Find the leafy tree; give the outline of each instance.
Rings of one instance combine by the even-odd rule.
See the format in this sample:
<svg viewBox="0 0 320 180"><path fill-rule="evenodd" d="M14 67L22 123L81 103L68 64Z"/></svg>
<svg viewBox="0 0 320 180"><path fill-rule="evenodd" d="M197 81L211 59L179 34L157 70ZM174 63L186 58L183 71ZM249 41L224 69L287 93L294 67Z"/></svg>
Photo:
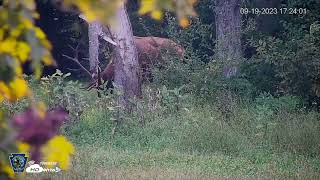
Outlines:
<svg viewBox="0 0 320 180"><path fill-rule="evenodd" d="M319 50L320 46L319 41L320 35L319 30L320 28L318 20L320 16L319 11L320 7L320 3L316 1L282 1L282 5L279 7L294 8L306 8L308 13L304 14L283 15L278 17L280 24L275 36L256 29L247 32L251 34L248 39L249 44L254 48L256 52L243 66L246 77L261 91L269 92L275 95L279 95L288 94L300 96L311 103L314 102L319 101L319 74L320 70L319 61Z"/></svg>

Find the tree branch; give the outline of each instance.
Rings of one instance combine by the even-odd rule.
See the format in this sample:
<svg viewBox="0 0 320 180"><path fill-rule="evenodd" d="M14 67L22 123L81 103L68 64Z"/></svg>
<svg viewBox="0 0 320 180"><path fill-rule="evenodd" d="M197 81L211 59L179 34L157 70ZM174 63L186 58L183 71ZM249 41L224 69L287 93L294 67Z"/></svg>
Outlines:
<svg viewBox="0 0 320 180"><path fill-rule="evenodd" d="M64 54L62 54L62 56L70 60L71 60L79 65L81 68L82 69L83 69L92 79L91 74L78 60L79 59L74 58Z"/></svg>

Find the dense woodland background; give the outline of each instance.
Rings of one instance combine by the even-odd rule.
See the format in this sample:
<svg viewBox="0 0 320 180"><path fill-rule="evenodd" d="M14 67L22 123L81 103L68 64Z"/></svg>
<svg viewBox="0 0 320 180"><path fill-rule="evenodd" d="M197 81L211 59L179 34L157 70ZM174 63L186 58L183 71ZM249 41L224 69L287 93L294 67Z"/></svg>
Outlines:
<svg viewBox="0 0 320 180"><path fill-rule="evenodd" d="M248 15L242 17L242 47L244 59L241 64L241 74L235 81L244 81L253 86L249 88L255 96L261 93L266 92L276 96L288 94L300 97L309 105L311 105L319 102L319 87L318 40L319 3L316 1L260 1L245 2L241 7L287 7L306 8L309 12L305 15L259 15L261 16ZM187 56L192 62L203 63L204 68L210 65L215 57L215 28L214 1L205 0L198 3L196 7L199 16L192 19L192 24L189 28L183 29L176 22L173 14L167 13L163 21L156 21L147 16L139 16L137 13L138 5L138 1L129 1L128 8L133 30L135 36L151 36L166 37L172 39L181 44L187 49ZM42 17L37 23L47 34L54 47L53 54L59 65L58 68L64 72L72 72L73 77L82 79L84 74L82 70L71 71L67 69L79 69L79 66L61 55L65 54L72 56L74 52L70 49L70 45L74 47L80 43L79 60L88 65L88 61L84 61L83 58L88 58L88 26L86 22L79 18L77 13L64 12L55 7L51 3L44 1L38 2L38 9ZM110 49L107 44L101 41L100 61L105 67L110 58ZM185 75L194 72L189 70ZM180 86L188 82L186 78L185 81Z"/></svg>
<svg viewBox="0 0 320 180"><path fill-rule="evenodd" d="M177 179L210 179L226 177L244 178L253 177L271 179L293 178L298 179L317 179L320 175L320 9L320 2L316 0L250 0L242 2L241 7L268 7L307 8L307 15L241 15L241 40L242 56L237 59L239 73L227 78L223 73L227 62L219 59L217 52L215 9L218 1L208 0L200 0L195 7L198 17L191 17L191 25L186 28L180 27L174 14L167 12L161 21L156 21L147 16L138 15L138 0L128 0L127 8L134 36L153 36L169 38L185 48L184 60L163 53L166 62L161 67L152 69L152 81L143 83L141 100L134 102L135 110L129 113L120 110L116 104L117 92L110 93L110 89L86 91L80 88L90 83L90 79L79 66L62 55L75 56L74 52L69 46L75 47L79 45L79 61L89 70L88 25L76 12L65 12L48 2L39 0L36 5L41 18L35 23L43 29L53 46L52 52L58 66L45 68L46 79L40 82L28 77L36 97L46 102L49 107L63 107L70 113L70 120L61 128L61 133L67 136L76 146L78 150L73 162L73 167L71 171L60 176L65 178L92 177L115 177L126 179L152 178ZM102 68L106 67L111 58L111 49L109 44L100 39L100 50L99 59ZM6 106L11 113L21 110L27 105L23 100L14 105ZM27 64L24 71L30 71ZM123 123L116 123L120 117ZM97 91L103 95L98 98Z"/></svg>

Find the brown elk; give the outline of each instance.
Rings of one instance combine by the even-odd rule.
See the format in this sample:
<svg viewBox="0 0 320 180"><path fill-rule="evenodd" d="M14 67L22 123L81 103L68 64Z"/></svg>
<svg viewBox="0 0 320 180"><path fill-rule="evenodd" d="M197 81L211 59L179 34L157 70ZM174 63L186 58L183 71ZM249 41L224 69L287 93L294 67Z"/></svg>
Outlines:
<svg viewBox="0 0 320 180"><path fill-rule="evenodd" d="M135 36L134 38L138 53L138 60L142 75L142 79L143 81L151 79L151 69L157 65L162 66L165 62L163 54L175 55L182 59L185 51L182 46L167 38L153 37L139 37ZM101 79L105 82L107 82L107 88L112 88L112 82L114 79L115 68L114 65L113 56L112 54L109 63L99 76L98 80L94 80L86 89L89 90L93 88L99 88L100 83ZM79 62L78 57L78 52L79 44L76 48L70 47L75 53L73 58L64 54L63 57L67 58L73 61L79 65L79 67L85 71L91 78L91 73Z"/></svg>
<svg viewBox="0 0 320 180"><path fill-rule="evenodd" d="M138 53L138 59L142 75L143 80L146 80L151 78L151 71L154 66L158 65L162 66L165 62L163 58L163 54L166 54L175 55L181 58L183 57L185 49L180 45L171 40L166 38L154 37L135 37L135 41ZM114 62L112 58L112 56L110 62L107 66L102 73L102 78L105 82L108 81L113 81L115 68L114 67Z"/></svg>

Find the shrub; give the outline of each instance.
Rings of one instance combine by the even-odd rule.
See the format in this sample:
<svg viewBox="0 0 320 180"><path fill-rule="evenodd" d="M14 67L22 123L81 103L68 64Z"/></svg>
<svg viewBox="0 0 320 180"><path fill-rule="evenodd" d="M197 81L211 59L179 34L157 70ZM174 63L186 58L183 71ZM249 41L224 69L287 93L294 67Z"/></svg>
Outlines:
<svg viewBox="0 0 320 180"><path fill-rule="evenodd" d="M275 112L284 111L292 112L296 111L302 107L303 103L303 102L300 97L293 96L287 95L289 96L281 96L278 98L273 97L272 95L267 93L264 93L260 95L255 99L256 108L258 109L262 109L264 107L269 110L275 113Z"/></svg>
<svg viewBox="0 0 320 180"><path fill-rule="evenodd" d="M66 80L70 75L70 73L66 74L61 73L58 69L53 75L41 78L40 84L33 83L33 88L36 93L36 97L46 102L50 109L51 108L56 107L60 107L68 111L72 121L73 120L78 121L80 117L84 110L89 107L87 101L93 96L89 93L86 93L81 90L78 82ZM29 80L32 82L32 78Z"/></svg>
<svg viewBox="0 0 320 180"><path fill-rule="evenodd" d="M285 34L279 38L273 37L261 37L257 39L252 38L250 41L251 45L256 49L257 53L242 66L242 71L251 83L252 83L262 92L268 92L274 95L293 95L302 97L311 102L317 100L320 95L319 93L319 77L320 67L319 63L320 53L320 41L319 24L315 22L309 26L307 31L304 26L297 26L291 23L285 22L283 24L285 30Z"/></svg>

